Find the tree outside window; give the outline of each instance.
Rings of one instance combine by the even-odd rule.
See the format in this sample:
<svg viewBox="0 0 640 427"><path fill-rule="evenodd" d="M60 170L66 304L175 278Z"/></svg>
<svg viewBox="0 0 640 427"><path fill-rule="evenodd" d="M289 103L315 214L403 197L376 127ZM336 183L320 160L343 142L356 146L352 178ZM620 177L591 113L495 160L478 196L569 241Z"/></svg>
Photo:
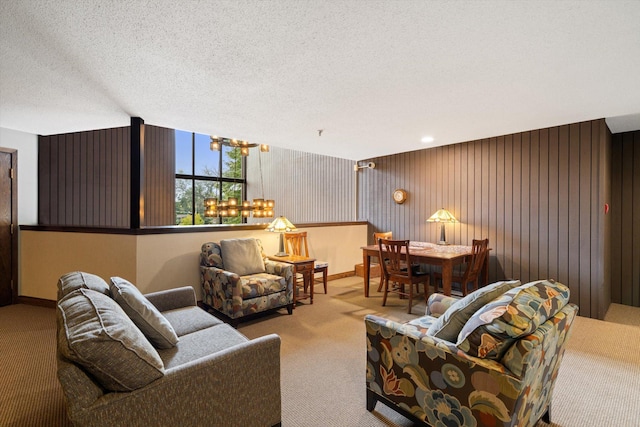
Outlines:
<svg viewBox="0 0 640 427"><path fill-rule="evenodd" d="M245 163L239 149L223 146L221 151L211 151L209 148L210 136L176 130L176 164L175 221L176 225L225 224L243 223L242 217L204 217L204 198L226 199L234 197L241 201L245 193L246 182L244 173Z"/></svg>

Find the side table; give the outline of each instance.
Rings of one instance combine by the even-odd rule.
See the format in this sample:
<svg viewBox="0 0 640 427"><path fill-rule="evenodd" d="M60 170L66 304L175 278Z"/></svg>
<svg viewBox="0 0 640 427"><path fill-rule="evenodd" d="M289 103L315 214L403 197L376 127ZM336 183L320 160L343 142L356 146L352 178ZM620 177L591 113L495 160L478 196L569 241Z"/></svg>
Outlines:
<svg viewBox="0 0 640 427"><path fill-rule="evenodd" d="M313 275L315 258L306 257L297 255L277 256L273 255L266 258L276 261L288 263L294 265L294 308L295 308L298 300L309 298L310 300L310 304L313 304ZM297 283L297 274L301 274L303 277L303 292L299 293Z"/></svg>

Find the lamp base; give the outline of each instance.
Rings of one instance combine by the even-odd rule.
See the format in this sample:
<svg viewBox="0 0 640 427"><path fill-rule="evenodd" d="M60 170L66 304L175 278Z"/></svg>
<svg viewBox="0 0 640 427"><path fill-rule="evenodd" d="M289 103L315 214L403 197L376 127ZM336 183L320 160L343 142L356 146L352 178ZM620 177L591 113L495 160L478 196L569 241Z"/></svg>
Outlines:
<svg viewBox="0 0 640 427"><path fill-rule="evenodd" d="M440 245L451 245L448 242L444 241L438 241L437 244Z"/></svg>
<svg viewBox="0 0 640 427"><path fill-rule="evenodd" d="M279 252L275 254L275 256L282 257L284 257L288 255L285 251L284 244L283 234L285 233L281 232L279 238Z"/></svg>
<svg viewBox="0 0 640 427"><path fill-rule="evenodd" d="M444 222L441 226L441 234L440 239L438 242L439 245L448 245L448 243L446 241L445 231L445 227Z"/></svg>

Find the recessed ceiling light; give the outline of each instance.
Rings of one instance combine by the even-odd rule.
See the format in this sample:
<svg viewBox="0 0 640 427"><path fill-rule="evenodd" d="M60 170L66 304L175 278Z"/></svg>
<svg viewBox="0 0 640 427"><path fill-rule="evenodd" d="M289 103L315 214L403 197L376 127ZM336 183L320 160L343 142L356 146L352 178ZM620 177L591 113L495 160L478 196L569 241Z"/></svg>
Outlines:
<svg viewBox="0 0 640 427"><path fill-rule="evenodd" d="M434 142L434 138L431 136L424 136L421 140L422 143L430 143Z"/></svg>

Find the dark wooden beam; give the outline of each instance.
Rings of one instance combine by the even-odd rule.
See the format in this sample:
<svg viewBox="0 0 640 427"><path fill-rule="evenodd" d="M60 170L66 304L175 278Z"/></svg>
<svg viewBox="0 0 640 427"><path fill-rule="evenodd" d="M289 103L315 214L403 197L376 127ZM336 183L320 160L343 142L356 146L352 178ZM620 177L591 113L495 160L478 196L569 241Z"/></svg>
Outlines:
<svg viewBox="0 0 640 427"><path fill-rule="evenodd" d="M130 189L130 229L140 229L144 224L144 194L143 190L144 186L144 135L145 131L144 122L140 117L131 117L131 158Z"/></svg>

